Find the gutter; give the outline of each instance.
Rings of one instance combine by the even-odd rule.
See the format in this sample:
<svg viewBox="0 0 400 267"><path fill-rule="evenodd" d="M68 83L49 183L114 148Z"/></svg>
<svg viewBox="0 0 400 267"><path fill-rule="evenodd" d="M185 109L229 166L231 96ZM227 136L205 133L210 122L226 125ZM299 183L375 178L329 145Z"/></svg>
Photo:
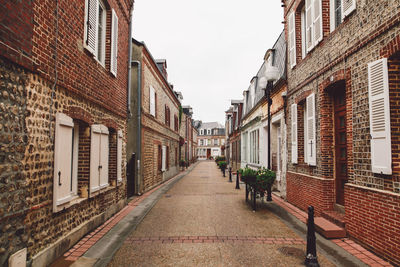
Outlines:
<svg viewBox="0 0 400 267"><path fill-rule="evenodd" d="M136 153L137 163L137 177L135 187L137 189L137 193L139 193L140 183L139 175L141 170L140 171L141 153L141 62L137 60L131 60L129 65L136 64L137 66L137 98L138 102L137 107L137 137L137 149Z"/></svg>

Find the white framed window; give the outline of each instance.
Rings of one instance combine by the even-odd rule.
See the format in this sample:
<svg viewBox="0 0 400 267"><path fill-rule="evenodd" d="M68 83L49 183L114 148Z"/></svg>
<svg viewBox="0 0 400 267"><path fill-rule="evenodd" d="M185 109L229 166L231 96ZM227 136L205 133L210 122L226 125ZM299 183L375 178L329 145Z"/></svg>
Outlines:
<svg viewBox="0 0 400 267"><path fill-rule="evenodd" d="M288 47L289 57L290 67L293 68L296 64L296 42L295 23L295 12L293 12L289 14L288 19L289 17L288 26L288 36L289 34ZM270 55L269 60L271 57Z"/></svg>
<svg viewBox="0 0 400 267"><path fill-rule="evenodd" d="M306 56L307 52L306 43L307 43L306 36L306 18L305 7L303 7L301 11L301 29L302 43L301 41L302 47L302 58L304 59Z"/></svg>
<svg viewBox="0 0 400 267"><path fill-rule="evenodd" d="M163 145L162 148L162 166L161 171L165 172L167 168L167 147Z"/></svg>
<svg viewBox="0 0 400 267"><path fill-rule="evenodd" d="M211 135L211 129L207 129L207 135Z"/></svg>
<svg viewBox="0 0 400 267"><path fill-rule="evenodd" d="M371 164L372 172L376 173L389 175L392 174L392 158L391 135L390 112L389 83L387 58L383 58L368 64L368 78L369 100L371 147Z"/></svg>
<svg viewBox="0 0 400 267"><path fill-rule="evenodd" d="M291 105L291 161L293 164L297 164L298 162L298 139L297 114L297 103L296 105L295 103Z"/></svg>
<svg viewBox="0 0 400 267"><path fill-rule="evenodd" d="M90 159L90 194L98 191L108 186L109 184L108 168L109 152L109 132L107 127L103 125L99 124L91 125L91 136Z"/></svg>
<svg viewBox="0 0 400 267"><path fill-rule="evenodd" d="M101 0L85 0L85 10L84 33L84 46L89 52L93 54L94 58L99 61L102 66L106 65L105 64L105 50L106 22L106 14L107 10Z"/></svg>
<svg viewBox="0 0 400 267"><path fill-rule="evenodd" d="M78 169L79 130L79 125L73 122L73 119L62 113L57 113L56 116L55 139L54 160L53 196L53 211L57 212L63 209L73 199L77 197Z"/></svg>
<svg viewBox="0 0 400 267"><path fill-rule="evenodd" d="M199 141L199 145L202 146L203 146L203 139L200 139Z"/></svg>
<svg viewBox="0 0 400 267"><path fill-rule="evenodd" d="M219 145L219 139L214 139L214 145L217 146Z"/></svg>
<svg viewBox="0 0 400 267"><path fill-rule="evenodd" d="M111 47L110 66L110 71L115 77L117 76L118 50L118 17L114 9L112 9L112 15L111 34Z"/></svg>
<svg viewBox="0 0 400 267"><path fill-rule="evenodd" d="M150 84L149 93L149 98L150 102L149 100L150 105L149 110L151 115L155 117L156 115L156 95L155 90Z"/></svg>
<svg viewBox="0 0 400 267"><path fill-rule="evenodd" d="M200 135L203 135L203 129L200 129Z"/></svg>
<svg viewBox="0 0 400 267"><path fill-rule="evenodd" d="M316 123L315 102L315 94L312 94L306 98L306 113L307 139L307 148L305 149L307 153L307 163L312 166L316 166Z"/></svg>
<svg viewBox="0 0 400 267"><path fill-rule="evenodd" d="M247 156L248 140L248 132L244 132L246 133L243 133L242 138L243 138L242 145L242 158L244 162L247 162L248 158Z"/></svg>
<svg viewBox="0 0 400 267"><path fill-rule="evenodd" d="M304 38L305 42L306 50L307 54L309 52L322 40L323 36L322 13L322 4L321 0L305 0L305 14L303 20L304 20L305 34Z"/></svg>
<svg viewBox="0 0 400 267"><path fill-rule="evenodd" d="M257 164L259 164L259 129L257 129L250 132L250 163Z"/></svg>

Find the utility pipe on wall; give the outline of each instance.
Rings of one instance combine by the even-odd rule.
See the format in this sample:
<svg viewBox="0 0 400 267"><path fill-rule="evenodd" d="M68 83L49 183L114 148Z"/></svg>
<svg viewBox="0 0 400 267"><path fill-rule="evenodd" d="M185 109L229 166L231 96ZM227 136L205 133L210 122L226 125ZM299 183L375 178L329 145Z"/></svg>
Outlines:
<svg viewBox="0 0 400 267"><path fill-rule="evenodd" d="M140 180L141 174L140 176L141 168L140 170L141 152L141 62L137 60L131 60L129 65L133 64L137 64L138 69L137 70L137 97L138 101L137 106L137 124L138 122L137 129L137 149L136 153L137 157L137 176L136 183L135 187L137 192L139 193L140 185L141 185ZM131 102L130 97L129 99L129 103ZM129 94L130 96L130 91Z"/></svg>

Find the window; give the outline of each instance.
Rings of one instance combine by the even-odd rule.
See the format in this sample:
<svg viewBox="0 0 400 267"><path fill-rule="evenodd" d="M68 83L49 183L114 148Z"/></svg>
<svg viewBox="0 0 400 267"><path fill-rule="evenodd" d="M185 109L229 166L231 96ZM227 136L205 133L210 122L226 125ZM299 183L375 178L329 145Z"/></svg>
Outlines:
<svg viewBox="0 0 400 267"><path fill-rule="evenodd" d="M250 162L254 164L259 164L259 131L258 129L251 132L250 133Z"/></svg>
<svg viewBox="0 0 400 267"><path fill-rule="evenodd" d="M106 22L106 13L105 8L102 2L100 0L98 3L98 21L97 28L98 26L97 45L97 58L99 62L103 65L104 65L105 57L105 42Z"/></svg>
<svg viewBox="0 0 400 267"><path fill-rule="evenodd" d="M207 129L207 135L211 135L211 129Z"/></svg>
<svg viewBox="0 0 400 267"><path fill-rule="evenodd" d="M90 157L90 192L91 194L109 185L108 180L108 170L109 148L109 132L107 127L103 125L91 125L91 134Z"/></svg>
<svg viewBox="0 0 400 267"><path fill-rule="evenodd" d="M163 172L167 170L167 146L162 146L162 162L161 171Z"/></svg>
<svg viewBox="0 0 400 267"><path fill-rule="evenodd" d="M392 159L391 136L390 111L389 86L387 58L384 58L368 64L368 77L369 99L370 126L371 144L371 162L372 172L390 175L392 172Z"/></svg>
<svg viewBox="0 0 400 267"><path fill-rule="evenodd" d="M73 122L73 119L62 113L57 113L56 116L55 142L54 157L54 171L53 204L53 211L56 212L61 210L73 199L77 196L78 166L79 129L79 125Z"/></svg>
<svg viewBox="0 0 400 267"><path fill-rule="evenodd" d="M118 18L114 9L112 9L112 13L111 38L111 47L110 66L110 71L115 77L117 74L117 68L118 48Z"/></svg>
<svg viewBox="0 0 400 267"><path fill-rule="evenodd" d="M243 158L244 162L247 162L247 156L248 140L248 132L244 132L242 136L243 140L242 145L243 143L242 150Z"/></svg>
<svg viewBox="0 0 400 267"><path fill-rule="evenodd" d="M315 94L312 94L306 98L306 105L304 125L305 129L305 134L304 138L305 140L305 146L304 150L306 154L306 156L305 161L310 165L315 166L316 164L316 134L315 111Z"/></svg>
<svg viewBox="0 0 400 267"><path fill-rule="evenodd" d="M158 171L162 171L162 146L160 145L156 146L158 147L157 162L157 169Z"/></svg>
<svg viewBox="0 0 400 267"><path fill-rule="evenodd" d="M179 124L177 115L174 115L174 130L177 131L179 130Z"/></svg>
<svg viewBox="0 0 400 267"><path fill-rule="evenodd" d="M165 106L165 124L170 127L170 110L168 106L166 104Z"/></svg>
<svg viewBox="0 0 400 267"><path fill-rule="evenodd" d="M149 111L150 109L150 114L155 117L156 115L156 94L154 89L151 85L149 91L150 104Z"/></svg>
<svg viewBox="0 0 400 267"><path fill-rule="evenodd" d="M203 146L203 139L200 139L199 141L199 145L202 146Z"/></svg>
<svg viewBox="0 0 400 267"><path fill-rule="evenodd" d="M297 104L292 104L291 107L291 154L291 161L293 164L297 164L298 162L298 144L297 139L298 141L298 135L297 130L298 132L297 121Z"/></svg>
<svg viewBox="0 0 400 267"><path fill-rule="evenodd" d="M302 26L302 32L303 34L302 39L305 46L305 52L307 53L311 51L323 38L322 17L322 7L321 0L305 0L305 8L302 13L302 17L301 19L304 24Z"/></svg>
<svg viewBox="0 0 400 267"><path fill-rule="evenodd" d="M295 14L293 11L289 16L288 27L288 31L289 39L288 43L289 59L291 68L293 68L296 64L296 45L295 26ZM271 57L270 55L269 60Z"/></svg>
<svg viewBox="0 0 400 267"><path fill-rule="evenodd" d="M219 145L219 139L214 139L214 145L217 146Z"/></svg>

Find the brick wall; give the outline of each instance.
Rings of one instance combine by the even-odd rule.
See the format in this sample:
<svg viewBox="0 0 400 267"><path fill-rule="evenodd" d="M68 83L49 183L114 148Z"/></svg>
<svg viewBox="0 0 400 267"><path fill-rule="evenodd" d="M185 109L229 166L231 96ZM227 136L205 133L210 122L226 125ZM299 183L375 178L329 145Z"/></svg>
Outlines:
<svg viewBox="0 0 400 267"><path fill-rule="evenodd" d="M158 184L172 177L179 172L179 163L175 162L176 155L175 154L179 146L179 134L175 129L173 122L174 115L179 116L179 103L169 86L169 85L160 72L146 48L142 46L138 46L134 44L136 47L136 57L142 60L142 128L142 155L141 166L142 172L140 192L147 191ZM165 172L161 172L158 166L159 152L159 146L167 146L169 151L169 167ZM156 117L150 116L150 84L156 92ZM171 123L168 127L165 122L165 105L169 106L171 118ZM185 117L183 114L180 132L185 125L183 120Z"/></svg>
<svg viewBox="0 0 400 267"><path fill-rule="evenodd" d="M316 187L315 182L310 185L304 186L310 180L305 176L310 175L320 179L335 179L334 165L335 161L332 100L331 93L338 84L342 83L346 89L347 151L348 178L350 183L368 188L366 195L370 202L376 201L371 192L378 190L386 190L386 195L381 198L386 199L393 194L399 194L398 161L398 146L397 142L398 128L397 124L398 88L398 66L396 54L400 47L400 14L398 10L398 3L394 2L361 1L357 0L356 10L339 25L333 32L329 31L329 14L328 1L323 0L323 25L324 39L302 59L301 55L301 36L299 32L300 21L296 18L297 36L297 65L293 68L288 67L288 107L309 92L315 93L316 97L317 154L317 166L301 168L289 162L288 166L289 172L301 174L294 179L292 174L287 174L288 184L288 199L303 208L301 200L307 201L309 190L319 195L324 191L321 186ZM374 174L371 170L369 106L368 97L368 75L367 64L383 57L389 57L392 136L394 143L391 150L394 161L394 175L390 176ZM346 201L352 201L352 192L346 186L345 200L346 222L352 224L351 229L356 229L360 232L368 233L368 224L353 218L356 214L350 211L355 207L348 207ZM392 220L398 216L391 213L384 213L375 222L389 231L398 230L393 224L385 224L382 220ZM380 248L378 243L371 242L370 247L373 251L388 258L396 258L400 253L399 249L383 252ZM305 2L300 0L287 0L285 4L285 15L301 6ZM288 140L288 158L291 159L291 124L289 115L289 122L287 126ZM376 206L365 207L361 214L367 215L379 212ZM369 236L361 234L354 237L367 244ZM326 208L332 208L336 197L332 197L329 204ZM350 230L350 237L355 234L355 230ZM299 122L299 135L302 130ZM318 192L314 192L319 187Z"/></svg>
<svg viewBox="0 0 400 267"><path fill-rule="evenodd" d="M25 87L28 86L29 79L27 73L21 68L7 60L0 57L0 141L1 145L0 152L0 227L1 231L0 238L0 266L6 265L7 260L10 255L26 246L27 238L26 227L24 223L24 216L27 212L26 183L26 178L23 171L24 167L21 161L24 155L27 140L25 118L27 114L25 94ZM32 157L40 157L40 153L34 153Z"/></svg>
<svg viewBox="0 0 400 267"><path fill-rule="evenodd" d="M304 175L299 173L287 172L286 177L286 188L287 200L291 203L300 208L306 211L309 205L314 206L316 216L320 216L322 211L329 210L333 209L334 191L333 192L334 184L334 179L323 179L315 177Z"/></svg>
<svg viewBox="0 0 400 267"><path fill-rule="evenodd" d="M379 190L374 190L359 186L354 186L349 184L345 186L346 212L346 229L351 236L395 265L400 265L400 255L399 251L400 243L400 227L399 223L400 215L400 195Z"/></svg>
<svg viewBox="0 0 400 267"><path fill-rule="evenodd" d="M31 58L32 54L33 18L33 0L21 1L0 0L0 55L5 57L14 62L24 67L32 70L34 66Z"/></svg>

